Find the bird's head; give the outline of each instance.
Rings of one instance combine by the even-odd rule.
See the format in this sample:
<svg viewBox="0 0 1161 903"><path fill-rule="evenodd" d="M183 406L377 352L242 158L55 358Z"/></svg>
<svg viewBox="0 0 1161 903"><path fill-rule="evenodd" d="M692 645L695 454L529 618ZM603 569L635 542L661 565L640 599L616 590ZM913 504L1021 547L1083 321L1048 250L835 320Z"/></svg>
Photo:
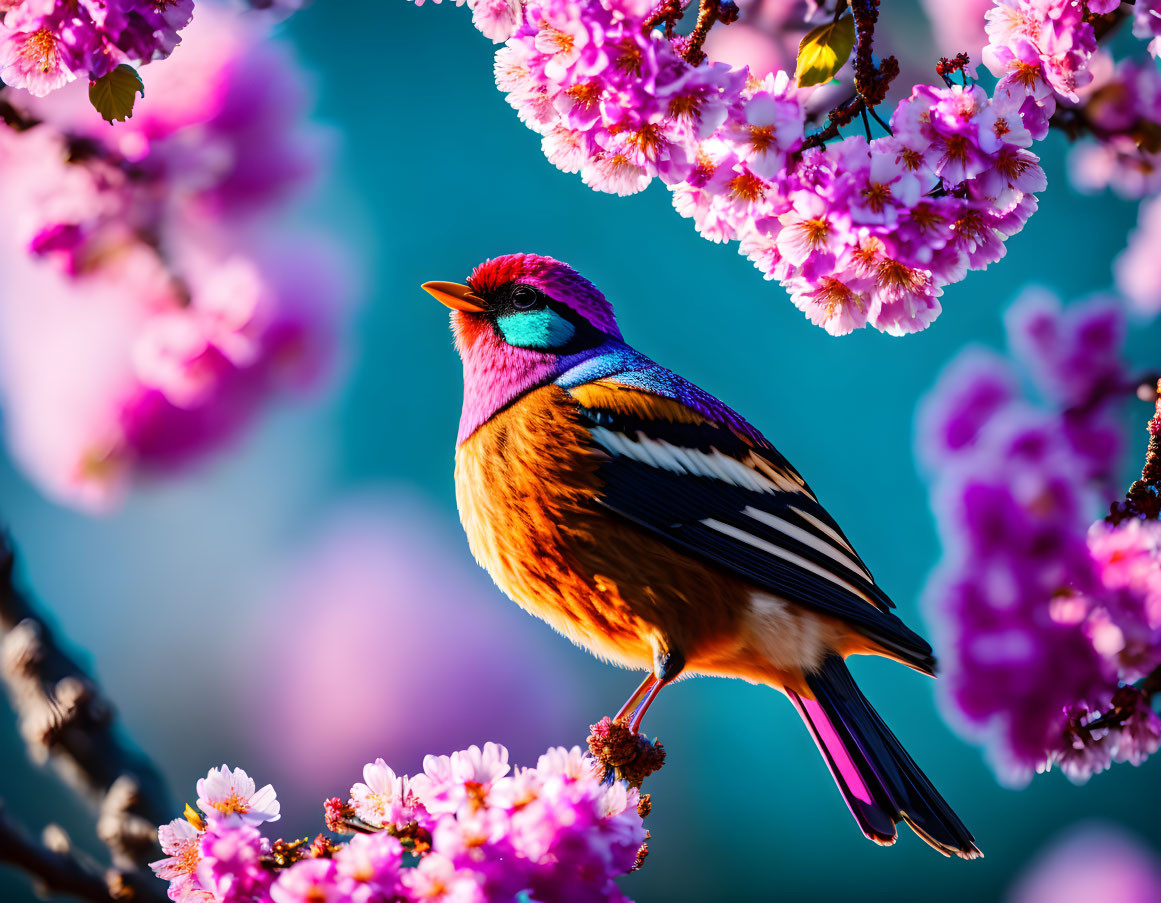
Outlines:
<svg viewBox="0 0 1161 903"><path fill-rule="evenodd" d="M512 347L547 354L567 356L621 337L611 306L595 286L569 266L551 258L529 254L512 254L488 260L475 268L465 285L446 282L427 282L423 288L453 310L452 323L460 353L484 340L487 345L488 332L498 342Z"/></svg>
<svg viewBox="0 0 1161 903"><path fill-rule="evenodd" d="M422 287L452 311L451 321L457 349L463 361L465 394L460 433L461 442L486 420L527 391L555 377L574 364L595 355L611 342L620 343L621 335L610 304L594 285L567 265L548 257L529 254L514 254L495 258L478 265L465 283L427 282Z"/></svg>

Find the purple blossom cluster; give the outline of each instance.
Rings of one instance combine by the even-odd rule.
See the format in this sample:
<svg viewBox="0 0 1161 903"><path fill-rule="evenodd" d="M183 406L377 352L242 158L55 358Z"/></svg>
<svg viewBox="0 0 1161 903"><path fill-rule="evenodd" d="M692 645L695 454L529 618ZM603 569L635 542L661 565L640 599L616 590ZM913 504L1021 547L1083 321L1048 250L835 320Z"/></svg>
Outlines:
<svg viewBox="0 0 1161 903"><path fill-rule="evenodd" d="M1115 472L1121 445L1114 409L1126 386L1120 352L1124 337L1123 315L1115 304L1099 300L1064 308L1047 292L1031 291L1013 306L1006 321L1012 359L981 349L967 350L951 363L921 406L918 424L920 458L932 474L932 495L945 554L924 593L928 609L937 626L946 706L965 735L985 745L1000 779L1015 786L1056 764L1073 781L1082 781L1118 760L1138 764L1159 747L1161 724L1144 692L1131 684L1161 664L1161 522L1137 519L1089 525ZM1037 406L1020 388L1030 381L1043 401Z"/></svg>
<svg viewBox="0 0 1161 903"><path fill-rule="evenodd" d="M197 808L158 830L165 858L151 865L159 877L169 881L169 897L177 903L270 903L455 901L459 903L524 900L549 902L626 901L613 879L639 867L645 839L639 793L622 783L602 781L602 768L578 747L549 749L534 768L511 769L505 747L490 743L444 756L426 756L423 774L398 777L381 758L364 767L363 781L353 785L347 804L335 798L326 803L326 824L332 831L353 836L341 843L320 835L311 843L267 840L258 826L279 819L279 803L270 785L260 789L243 770L215 769L199 782Z"/></svg>
<svg viewBox="0 0 1161 903"><path fill-rule="evenodd" d="M274 393L310 382L330 352L342 291L333 255L312 236L292 231L276 223L318 165L319 139L302 120L306 101L296 65L254 23L206 9L186 32L183 53L157 65L151 94L132 120L112 129L91 109L80 84L19 106L21 122L0 127L0 196L5 197L6 229L0 241L0 389L8 441L20 465L51 494L66 503L100 509L113 503L133 476L186 463L238 431Z"/></svg>
<svg viewBox="0 0 1161 903"><path fill-rule="evenodd" d="M1046 185L1037 157L1028 150L1034 136L1022 119L1028 109L1042 119L1040 108L1014 88L992 98L978 85L917 86L890 118L893 135L869 140L858 135L818 147L806 141L804 104L816 89L796 87L784 72L758 79L721 63L688 64L689 36L667 38L647 25L654 6L645 0L545 0L489 17L482 31L507 43L496 53L496 83L528 126L540 134L545 155L563 171L578 173L593 189L624 195L643 190L656 176L672 190L675 208L713 242L739 241L740 249L768 278L778 280L811 321L837 336L868 325L896 336L924 329L939 315L942 287L1004 256L1004 239L1018 231L1036 207L1035 193Z"/></svg>
<svg viewBox="0 0 1161 903"><path fill-rule="evenodd" d="M25 89L35 96L43 96L80 77L94 80L107 74L121 64L138 64L167 57L179 42L179 32L191 22L194 0L3 0L0 4L0 79L8 86Z"/></svg>

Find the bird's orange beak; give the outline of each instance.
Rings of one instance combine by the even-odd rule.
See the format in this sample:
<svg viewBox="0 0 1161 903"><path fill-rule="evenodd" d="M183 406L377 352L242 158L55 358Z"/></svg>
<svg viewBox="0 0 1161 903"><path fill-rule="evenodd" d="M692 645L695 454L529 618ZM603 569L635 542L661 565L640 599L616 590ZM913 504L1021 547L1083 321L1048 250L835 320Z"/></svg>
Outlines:
<svg viewBox="0 0 1161 903"><path fill-rule="evenodd" d="M430 281L423 284L422 288L447 307L465 312L476 313L485 311L486 303L484 299L474 293L469 286L451 282L435 281Z"/></svg>

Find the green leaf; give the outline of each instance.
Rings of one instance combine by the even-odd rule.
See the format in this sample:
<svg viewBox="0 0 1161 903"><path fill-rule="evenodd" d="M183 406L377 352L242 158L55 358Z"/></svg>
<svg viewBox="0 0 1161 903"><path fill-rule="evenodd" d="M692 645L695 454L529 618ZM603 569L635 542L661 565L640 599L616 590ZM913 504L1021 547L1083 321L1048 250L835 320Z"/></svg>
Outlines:
<svg viewBox="0 0 1161 903"><path fill-rule="evenodd" d="M847 15L836 21L814 28L800 40L797 60L796 77L799 87L820 85L832 79L849 58L855 42L855 24L852 16Z"/></svg>
<svg viewBox="0 0 1161 903"><path fill-rule="evenodd" d="M105 75L89 83L89 98L92 105L105 120L110 123L127 120L132 114L137 92L144 96L144 85L136 70L123 63Z"/></svg>

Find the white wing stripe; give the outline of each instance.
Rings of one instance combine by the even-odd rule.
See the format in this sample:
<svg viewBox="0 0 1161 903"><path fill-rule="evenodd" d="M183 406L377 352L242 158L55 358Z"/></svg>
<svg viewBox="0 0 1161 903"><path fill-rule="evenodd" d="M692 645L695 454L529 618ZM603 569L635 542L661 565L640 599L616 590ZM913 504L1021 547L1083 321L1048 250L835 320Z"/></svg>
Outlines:
<svg viewBox="0 0 1161 903"><path fill-rule="evenodd" d="M595 427L590 430L594 440L610 452L675 473L712 478L728 484L764 493L781 491L802 492L802 488L784 480L774 481L742 462L715 449L708 452L676 446L662 440L653 439L638 431L636 440L604 427Z"/></svg>
<svg viewBox="0 0 1161 903"><path fill-rule="evenodd" d="M752 506L747 506L742 512L748 516L767 525L829 557L837 563L866 578L870 582L874 581L864 567L833 546L807 531L775 515Z"/></svg>
<svg viewBox="0 0 1161 903"><path fill-rule="evenodd" d="M773 466L765 459L760 456L751 454L746 462L765 475L781 488L786 491L801 493L808 495L814 501L814 495L806 489L800 478L796 482L791 476L780 469Z"/></svg>
<svg viewBox="0 0 1161 903"><path fill-rule="evenodd" d="M742 530L712 518L701 520L702 524L723 534L746 543L762 551L769 553L835 584L865 600L870 604L875 604L867 595L846 580L801 556Z"/></svg>
<svg viewBox="0 0 1161 903"><path fill-rule="evenodd" d="M828 525L813 515L794 506L790 506L790 509L805 519L836 542L853 554L855 554L852 546L841 535Z"/></svg>

